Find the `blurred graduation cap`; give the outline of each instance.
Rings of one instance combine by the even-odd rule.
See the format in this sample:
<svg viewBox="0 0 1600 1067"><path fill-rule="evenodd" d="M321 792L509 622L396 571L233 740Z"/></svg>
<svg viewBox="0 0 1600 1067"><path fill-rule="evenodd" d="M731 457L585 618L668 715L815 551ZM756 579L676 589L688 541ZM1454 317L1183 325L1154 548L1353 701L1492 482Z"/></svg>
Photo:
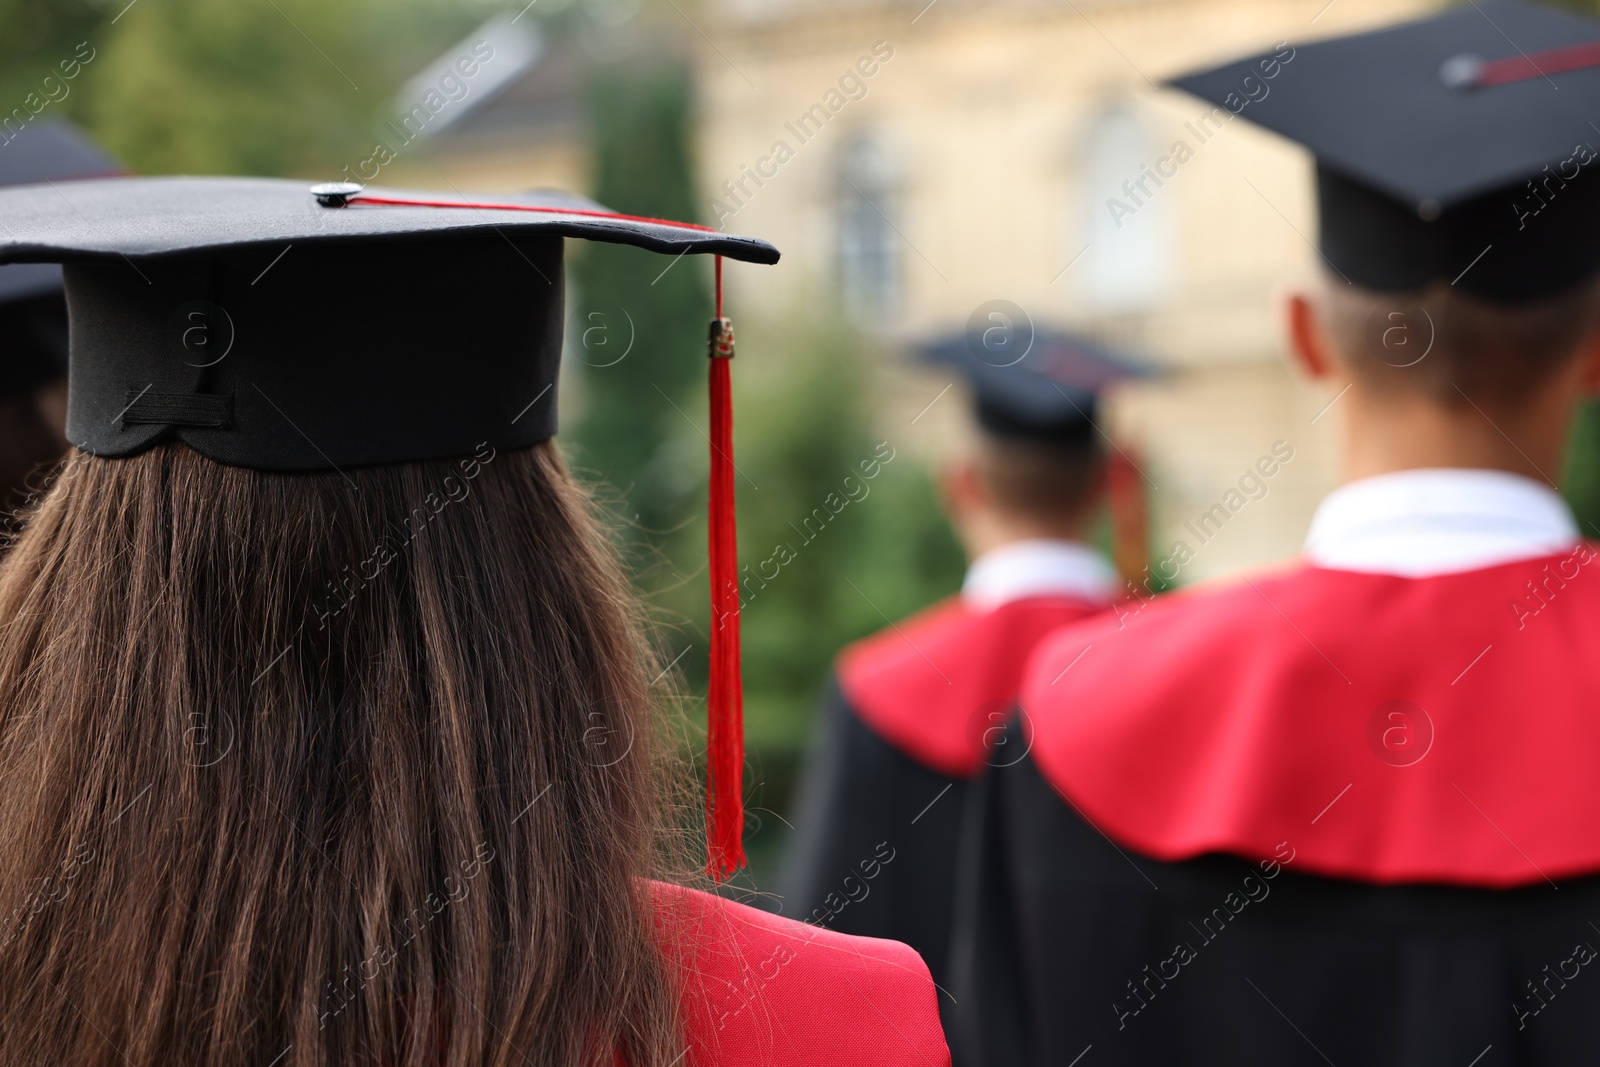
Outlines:
<svg viewBox="0 0 1600 1067"><path fill-rule="evenodd" d="M585 199L552 192L481 201L426 193L380 192L347 182L310 187L297 181L241 178L125 178L0 189L0 262L62 262L71 320L71 369L67 439L97 457L127 457L173 439L220 463L268 471L314 471L472 455L485 441L498 450L532 446L556 432L555 387L563 343L563 239L571 237L636 246L672 256L703 252L716 256L717 314L711 326L711 561L713 625L709 745L711 868L719 876L743 863L738 625L729 370L733 330L721 313L721 257L771 264L779 258L772 244L690 224L618 214Z"/></svg>
<svg viewBox="0 0 1600 1067"><path fill-rule="evenodd" d="M1334 269L1352 283L1378 291L1412 290L1440 280L1492 300L1527 300L1558 293L1600 270L1600 180L1592 164L1600 153L1600 130L1593 122L1600 93L1600 22L1518 0L1478 0L1419 21L1257 56L1174 79L1170 83L1310 148L1316 159L1321 252Z"/></svg>
<svg viewBox="0 0 1600 1067"><path fill-rule="evenodd" d="M921 361L954 370L967 385L975 419L984 431L1000 438L1069 446L1088 444L1097 437L1096 420L1101 392L1120 381L1151 377L1159 372L1153 364L1118 354L1071 334L1042 332L1015 338L1008 336L1004 344L985 346L986 334L969 330L967 335L945 336L922 346L917 353Z"/></svg>
<svg viewBox="0 0 1600 1067"><path fill-rule="evenodd" d="M0 396L13 396L31 391L67 373L67 317L62 295L62 268L53 264L21 264L0 267ZM84 134L65 120L54 119L36 122L0 145L0 186L73 179L117 174L122 168Z"/></svg>

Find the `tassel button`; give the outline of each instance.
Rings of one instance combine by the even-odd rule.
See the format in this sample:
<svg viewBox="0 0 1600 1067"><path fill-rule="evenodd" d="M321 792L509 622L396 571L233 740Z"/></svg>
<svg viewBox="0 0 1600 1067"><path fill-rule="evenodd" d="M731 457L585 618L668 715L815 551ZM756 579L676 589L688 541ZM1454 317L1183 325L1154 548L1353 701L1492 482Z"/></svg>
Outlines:
<svg viewBox="0 0 1600 1067"><path fill-rule="evenodd" d="M711 321L709 332L709 358L732 359L735 353L735 338L731 319L720 317Z"/></svg>

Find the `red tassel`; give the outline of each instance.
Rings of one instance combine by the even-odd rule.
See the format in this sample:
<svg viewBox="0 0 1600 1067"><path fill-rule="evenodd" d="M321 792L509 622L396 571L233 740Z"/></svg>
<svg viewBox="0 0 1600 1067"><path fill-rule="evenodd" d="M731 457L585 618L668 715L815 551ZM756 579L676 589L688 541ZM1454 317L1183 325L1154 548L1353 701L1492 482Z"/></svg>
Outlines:
<svg viewBox="0 0 1600 1067"><path fill-rule="evenodd" d="M740 672L740 600L737 579L737 556L730 364L735 351L731 323L722 317L721 256L716 259L716 315L710 334L710 409L709 562L711 605L710 679L708 698L707 803L708 872L719 883L744 865L742 784L743 752L742 692Z"/></svg>
<svg viewBox="0 0 1600 1067"><path fill-rule="evenodd" d="M731 390L729 364L735 352L731 323L722 316L722 256L715 257L715 315L710 334L710 387L711 435L709 510L709 563L712 616L707 744L707 827L709 872L719 883L746 864L742 842L744 815L742 800L743 716L740 665L740 616L732 448ZM359 185L317 196L325 206L372 205L511 210L638 221L714 233L710 226L600 211L508 203L487 203L360 195Z"/></svg>

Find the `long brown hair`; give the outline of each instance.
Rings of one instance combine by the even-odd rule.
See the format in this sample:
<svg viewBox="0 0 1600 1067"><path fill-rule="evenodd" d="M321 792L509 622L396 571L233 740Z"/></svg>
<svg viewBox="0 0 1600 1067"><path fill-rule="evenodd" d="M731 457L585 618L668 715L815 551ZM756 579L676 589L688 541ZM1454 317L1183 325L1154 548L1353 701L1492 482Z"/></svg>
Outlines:
<svg viewBox="0 0 1600 1067"><path fill-rule="evenodd" d="M0 1061L6 1064L447 1067L512 1064L668 1064L676 1049L670 984L655 960L639 876L649 871L655 818L649 653L608 541L549 443L521 451L332 473L285 475L222 466L174 443L119 461L72 455L0 569Z"/></svg>

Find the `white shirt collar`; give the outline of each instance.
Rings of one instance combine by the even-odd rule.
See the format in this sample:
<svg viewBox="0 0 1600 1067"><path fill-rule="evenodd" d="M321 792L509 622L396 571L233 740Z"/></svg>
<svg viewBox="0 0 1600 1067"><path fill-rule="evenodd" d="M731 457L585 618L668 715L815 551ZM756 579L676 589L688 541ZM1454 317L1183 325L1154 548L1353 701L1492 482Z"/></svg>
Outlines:
<svg viewBox="0 0 1600 1067"><path fill-rule="evenodd" d="M1082 543L1049 539L1028 539L1008 543L980 555L968 568L961 592L962 599L968 606L981 611L991 610L1009 602L1035 596L1055 595L1108 603L1117 591L1118 580L1109 562L1096 550Z"/></svg>
<svg viewBox="0 0 1600 1067"><path fill-rule="evenodd" d="M1365 478L1346 484L1326 497L1315 513L1305 545L1305 558L1318 567L1411 577L1457 573L1553 554L1571 547L1579 540L1579 532L1565 501L1545 484L1509 472L1474 469L1413 469Z"/></svg>

